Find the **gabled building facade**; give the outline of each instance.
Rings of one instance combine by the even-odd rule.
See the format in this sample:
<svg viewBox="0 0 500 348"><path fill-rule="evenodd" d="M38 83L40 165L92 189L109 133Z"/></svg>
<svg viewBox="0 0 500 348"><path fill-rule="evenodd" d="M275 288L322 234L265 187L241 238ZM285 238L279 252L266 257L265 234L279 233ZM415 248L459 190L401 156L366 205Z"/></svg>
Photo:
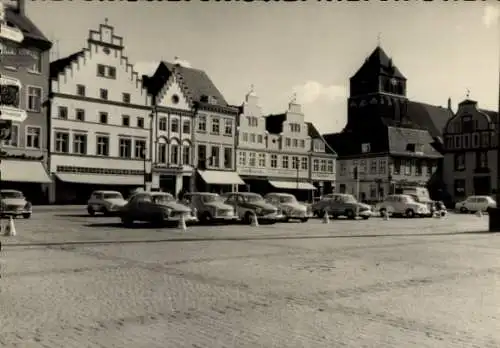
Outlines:
<svg viewBox="0 0 500 348"><path fill-rule="evenodd" d="M498 131L496 127L498 120L498 112L480 109L476 101L467 99L459 103L457 113L449 120L444 128L444 181L453 201L459 201L471 195L490 195L496 192L497 164L497 144Z"/></svg>
<svg viewBox="0 0 500 348"><path fill-rule="evenodd" d="M153 76L146 78L145 83L153 97L155 113L155 142L156 149L153 166L153 188L158 186L163 190L168 190L175 194L185 191L207 191L220 193L234 190L242 181L235 171L235 119L239 109L229 105L206 73L201 70L183 66L177 63L161 62ZM154 181L157 176L158 184Z"/></svg>
<svg viewBox="0 0 500 348"><path fill-rule="evenodd" d="M116 35L112 26L106 23L95 30L90 30L86 48L65 58L52 62L50 66L50 109L51 135L49 139L51 156L50 163L50 170L53 175L54 184L51 193L51 202L80 204L86 201L93 190L100 189L117 190L126 195L132 190L146 185L148 169L151 165L149 153L150 124L152 116L151 100L138 75L134 70L124 52L123 38Z"/></svg>
<svg viewBox="0 0 500 348"><path fill-rule="evenodd" d="M264 194L270 192L287 192L294 193L299 199L306 200L312 199L323 181L335 182L335 153L331 152L325 152L325 143L321 146L316 144L323 138L318 134L311 137L311 126L305 122L301 106L293 100L289 103L288 110L282 114L264 116L258 102L258 98L252 89L246 96L245 101L240 108L240 114L238 118L237 151L238 161L237 170L247 185L241 189ZM310 163L321 163L322 159L330 164L325 166L312 169ZM317 182L318 187L311 184L313 176Z"/></svg>
<svg viewBox="0 0 500 348"><path fill-rule="evenodd" d="M16 189L22 191L29 200L35 204L47 203L48 192L51 181L47 171L48 149L48 137L49 127L47 119L47 102L49 90L48 82L49 70L49 51L52 44L26 15L24 0L10 2L1 8L0 20L2 41L2 59L0 59L0 79L2 99L0 110L2 122L7 122L10 129L10 139L2 141L0 154L1 158L1 189Z"/></svg>
<svg viewBox="0 0 500 348"><path fill-rule="evenodd" d="M426 186L430 177L434 177L442 156L438 150L442 148L442 127L453 113L448 109L411 101L406 98L407 80L379 45L366 60L359 70L350 79L350 95L348 101L348 121L341 133L324 135L325 139L338 154L337 188L341 192L356 193L357 185L353 174L354 168L358 168L359 178L359 199L370 201L380 200L386 195L411 186Z"/></svg>

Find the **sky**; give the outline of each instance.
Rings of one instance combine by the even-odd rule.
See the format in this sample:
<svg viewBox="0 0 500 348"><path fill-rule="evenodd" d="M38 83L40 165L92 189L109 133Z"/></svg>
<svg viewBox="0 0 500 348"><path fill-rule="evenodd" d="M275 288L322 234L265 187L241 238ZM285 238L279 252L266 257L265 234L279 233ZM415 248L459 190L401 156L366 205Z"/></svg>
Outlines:
<svg viewBox="0 0 500 348"><path fill-rule="evenodd" d="M123 37L126 55L139 71L146 73L160 60L173 61L176 57L195 68L205 70L230 104L240 105L252 84L265 113L284 112L294 94L302 105L306 120L314 123L322 133L340 132L346 123L349 77L353 75L377 45L379 36L381 45L407 79L408 99L444 106L450 97L455 111L459 102L465 99L469 89L471 99L477 100L481 108L498 110L499 91L500 31L498 26L499 8L494 2L315 2L200 2L89 2L76 0L57 2L26 1L27 14L53 43L52 60L66 56L85 47L89 29L95 29L108 18L109 24L115 27L115 34Z"/></svg>

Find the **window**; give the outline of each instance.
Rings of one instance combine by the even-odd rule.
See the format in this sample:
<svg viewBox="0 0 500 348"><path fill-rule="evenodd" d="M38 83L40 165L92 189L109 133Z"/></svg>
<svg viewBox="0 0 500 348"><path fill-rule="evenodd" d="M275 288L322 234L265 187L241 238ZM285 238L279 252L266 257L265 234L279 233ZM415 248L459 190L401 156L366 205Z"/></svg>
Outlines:
<svg viewBox="0 0 500 348"><path fill-rule="evenodd" d="M377 160L371 160L370 165L370 174L377 174Z"/></svg>
<svg viewBox="0 0 500 348"><path fill-rule="evenodd" d="M430 161L428 161L427 164L427 175L432 175L433 171L433 167L434 167L433 163Z"/></svg>
<svg viewBox="0 0 500 348"><path fill-rule="evenodd" d="M144 128L145 126L144 118L142 117L138 117L137 120L137 127L140 128Z"/></svg>
<svg viewBox="0 0 500 348"><path fill-rule="evenodd" d="M145 159L146 157L146 141L141 139L136 139L135 142L135 148L134 146L135 154L135 158Z"/></svg>
<svg viewBox="0 0 500 348"><path fill-rule="evenodd" d="M248 126L251 127L257 127L258 125L258 118L256 117L250 116L248 117L247 118L248 122Z"/></svg>
<svg viewBox="0 0 500 348"><path fill-rule="evenodd" d="M29 50L25 49L26 53L30 55L35 61L31 66L27 68L28 71L34 73L42 73L42 69L41 52L37 50Z"/></svg>
<svg viewBox="0 0 500 348"><path fill-rule="evenodd" d="M340 165L340 175L343 176L347 175L347 167L345 163L343 162L341 162Z"/></svg>
<svg viewBox="0 0 500 348"><path fill-rule="evenodd" d="M96 154L99 156L109 156L109 136L103 135L98 135L96 138Z"/></svg>
<svg viewBox="0 0 500 348"><path fill-rule="evenodd" d="M257 142L259 143L263 143L263 137L260 133L258 136L257 134Z"/></svg>
<svg viewBox="0 0 500 348"><path fill-rule="evenodd" d="M179 132L179 119L177 118L173 118L171 121L171 131L175 133Z"/></svg>
<svg viewBox="0 0 500 348"><path fill-rule="evenodd" d="M462 119L462 129L463 133L472 133L474 130L474 124L471 116L463 116Z"/></svg>
<svg viewBox="0 0 500 348"><path fill-rule="evenodd" d="M164 131L168 130L167 129L167 118L165 117L161 117L159 120L159 130Z"/></svg>
<svg viewBox="0 0 500 348"><path fill-rule="evenodd" d="M59 106L58 111L58 117L61 119L68 119L68 108L64 106Z"/></svg>
<svg viewBox="0 0 500 348"><path fill-rule="evenodd" d="M327 171L326 160L322 159L320 162L320 170L321 172L325 172ZM366 165L365 168L366 170Z"/></svg>
<svg viewBox="0 0 500 348"><path fill-rule="evenodd" d="M108 122L108 113L106 112L100 112L99 115L99 122L103 124L107 124Z"/></svg>
<svg viewBox="0 0 500 348"><path fill-rule="evenodd" d="M184 120L183 123L183 128L182 132L185 134L190 134L191 131L190 130L191 126L190 128L190 120Z"/></svg>
<svg viewBox="0 0 500 348"><path fill-rule="evenodd" d="M76 109L76 113L75 117L77 121L83 121L81 122L85 121L85 110L83 109Z"/></svg>
<svg viewBox="0 0 500 348"><path fill-rule="evenodd" d="M27 90L28 96L27 110L33 112L39 112L41 111L41 107L42 89L39 87L28 86Z"/></svg>
<svg viewBox="0 0 500 348"><path fill-rule="evenodd" d="M171 163L176 165L179 164L179 146L176 144L172 144L170 150L171 150L170 157L171 157L170 160Z"/></svg>
<svg viewBox="0 0 500 348"><path fill-rule="evenodd" d="M161 163L165 163L167 162L167 158L166 154L167 150L167 144L163 143L160 143L158 147L158 162Z"/></svg>
<svg viewBox="0 0 500 348"><path fill-rule="evenodd" d="M362 153L367 153L371 151L371 148L370 143L365 143L361 144L361 149Z"/></svg>
<svg viewBox="0 0 500 348"><path fill-rule="evenodd" d="M248 142L248 133L242 133L242 138L244 142Z"/></svg>
<svg viewBox="0 0 500 348"><path fill-rule="evenodd" d="M116 68L113 67L100 64L98 64L97 67L97 76L102 77L110 78L115 79L116 77Z"/></svg>
<svg viewBox="0 0 500 348"><path fill-rule="evenodd" d="M418 159L415 162L415 173L417 176L421 176L422 174L422 160Z"/></svg>
<svg viewBox="0 0 500 348"><path fill-rule="evenodd" d="M233 120L231 119L225 119L225 124L224 135L232 135L233 129Z"/></svg>
<svg viewBox="0 0 500 348"><path fill-rule="evenodd" d="M300 132L301 129L300 124L295 123L291 123L289 124L290 128L290 131L293 132Z"/></svg>
<svg viewBox="0 0 500 348"><path fill-rule="evenodd" d="M465 179L458 179L454 180L454 192L456 197L465 197L466 195L465 188L466 182L465 184Z"/></svg>
<svg viewBox="0 0 500 348"><path fill-rule="evenodd" d="M250 152L249 157L249 166L254 167L256 166L256 153L252 152Z"/></svg>
<svg viewBox="0 0 500 348"><path fill-rule="evenodd" d="M211 166L217 168L219 167L220 160L220 156L219 152L220 150L218 146L212 146L211 149Z"/></svg>
<svg viewBox="0 0 500 348"><path fill-rule="evenodd" d="M204 167L205 161L206 161L207 151L206 145L198 145L197 151L198 153L198 167Z"/></svg>
<svg viewBox="0 0 500 348"><path fill-rule="evenodd" d="M126 115L122 115L122 126L128 126L126 127L130 126L130 116Z"/></svg>
<svg viewBox="0 0 500 348"><path fill-rule="evenodd" d="M106 89L101 88L100 91L100 98L104 100L107 100L108 98L108 90Z"/></svg>
<svg viewBox="0 0 500 348"><path fill-rule="evenodd" d="M301 169L303 170L307 170L308 168L308 158L306 157L302 157L301 162Z"/></svg>
<svg viewBox="0 0 500 348"><path fill-rule="evenodd" d="M198 121L198 132L206 132L206 116L199 116Z"/></svg>
<svg viewBox="0 0 500 348"><path fill-rule="evenodd" d="M454 170L457 171L464 171L465 169L465 154L461 153L459 154L455 154L454 157Z"/></svg>
<svg viewBox="0 0 500 348"><path fill-rule="evenodd" d="M305 148L305 140L301 139L300 142L300 146L301 148Z"/></svg>
<svg viewBox="0 0 500 348"><path fill-rule="evenodd" d="M119 138L119 157L122 158L131 158L132 156L132 140L128 138Z"/></svg>
<svg viewBox="0 0 500 348"><path fill-rule="evenodd" d="M270 159L270 164L272 168L277 168L277 155L275 154L271 154Z"/></svg>
<svg viewBox="0 0 500 348"><path fill-rule="evenodd" d="M397 175L399 175L401 172L401 160L397 159L395 159L394 162L394 168L393 173Z"/></svg>
<svg viewBox="0 0 500 348"><path fill-rule="evenodd" d="M116 78L116 68L112 67L108 67L108 77L110 78L114 78L112 79Z"/></svg>
<svg viewBox="0 0 500 348"><path fill-rule="evenodd" d="M73 137L73 153L78 154L85 155L87 152L87 135L85 134L74 134Z"/></svg>
<svg viewBox="0 0 500 348"><path fill-rule="evenodd" d="M78 84L77 87L77 95L80 96L84 97L86 93L86 89L84 85Z"/></svg>
<svg viewBox="0 0 500 348"><path fill-rule="evenodd" d="M26 129L26 146L27 148L40 149L41 147L41 127L29 126Z"/></svg>
<svg viewBox="0 0 500 348"><path fill-rule="evenodd" d="M379 163L379 174L384 174L386 173L387 161L385 160L380 160Z"/></svg>
<svg viewBox="0 0 500 348"><path fill-rule="evenodd" d="M286 146L289 147L291 146L291 139L290 138L286 138L285 141Z"/></svg>
<svg viewBox="0 0 500 348"><path fill-rule="evenodd" d="M106 67L104 65L98 64L97 67L97 76L101 77L105 77L106 73Z"/></svg>
<svg viewBox="0 0 500 348"><path fill-rule="evenodd" d="M69 153L69 133L67 132L56 132L55 135L55 151L61 153Z"/></svg>
<svg viewBox="0 0 500 348"><path fill-rule="evenodd" d="M18 53L18 51L17 47L12 45L12 44L3 42L5 43L2 43L2 54L11 55L17 55ZM6 68L14 70L18 70L16 66L5 66Z"/></svg>
<svg viewBox="0 0 500 348"><path fill-rule="evenodd" d="M413 164L411 160L406 160L405 163L405 174L406 176L410 176L412 173L412 168Z"/></svg>
<svg viewBox="0 0 500 348"><path fill-rule="evenodd" d="M213 118L212 121L212 128L211 133L214 134L219 134L220 128L220 120L217 118Z"/></svg>
<svg viewBox="0 0 500 348"><path fill-rule="evenodd" d="M259 153L258 158L258 166L261 167L266 167L266 154L264 153Z"/></svg>
<svg viewBox="0 0 500 348"><path fill-rule="evenodd" d="M293 147L298 147L298 139L293 139L292 143L293 145Z"/></svg>
<svg viewBox="0 0 500 348"><path fill-rule="evenodd" d="M185 165L189 165L191 162L191 149L190 145L183 145L182 152L182 159L183 157L182 164Z"/></svg>
<svg viewBox="0 0 500 348"><path fill-rule="evenodd" d="M10 129L10 138L2 141L5 146L17 147L18 146L19 136L19 126L17 125L12 125Z"/></svg>
<svg viewBox="0 0 500 348"><path fill-rule="evenodd" d="M334 173L334 167L333 160L328 160L327 163L327 172L330 173Z"/></svg>
<svg viewBox="0 0 500 348"><path fill-rule="evenodd" d="M456 135L455 138L455 148L457 148L457 149L461 147L461 137L460 135Z"/></svg>
<svg viewBox="0 0 500 348"><path fill-rule="evenodd" d="M294 169L298 170L299 168L299 157L295 156L292 156L292 169Z"/></svg>
<svg viewBox="0 0 500 348"><path fill-rule="evenodd" d="M232 148L228 147L225 147L224 150L224 168L228 169L232 168L232 152L233 152Z"/></svg>
<svg viewBox="0 0 500 348"><path fill-rule="evenodd" d="M481 142L483 147L489 147L490 145L490 134L486 132L483 132L481 136Z"/></svg>
<svg viewBox="0 0 500 348"><path fill-rule="evenodd" d="M256 141L256 135L253 133L251 133L250 136L250 141L251 143L255 143Z"/></svg>
<svg viewBox="0 0 500 348"><path fill-rule="evenodd" d="M488 168L488 152L486 151L479 151L481 152L476 152L476 168L480 169L484 169Z"/></svg>
<svg viewBox="0 0 500 348"><path fill-rule="evenodd" d="M314 159L313 162L313 171L315 172L319 172L319 161L318 159Z"/></svg>
<svg viewBox="0 0 500 348"><path fill-rule="evenodd" d="M246 152L241 151L239 154L239 165L242 166L246 166Z"/></svg>
<svg viewBox="0 0 500 348"><path fill-rule="evenodd" d="M287 169L288 169L289 165L289 156L285 155L282 158L282 168Z"/></svg>
<svg viewBox="0 0 500 348"><path fill-rule="evenodd" d="M131 95L128 93L122 93L122 101L125 103L129 104L131 100Z"/></svg>

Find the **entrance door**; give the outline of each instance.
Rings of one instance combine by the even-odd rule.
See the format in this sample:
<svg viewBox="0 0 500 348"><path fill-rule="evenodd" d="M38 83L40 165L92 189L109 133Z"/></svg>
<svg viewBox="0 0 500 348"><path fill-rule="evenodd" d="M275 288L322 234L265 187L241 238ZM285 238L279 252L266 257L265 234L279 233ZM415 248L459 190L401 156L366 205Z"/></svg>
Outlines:
<svg viewBox="0 0 500 348"><path fill-rule="evenodd" d="M474 188L474 194L477 195L490 195L491 193L491 180L490 176L477 176L479 177L474 177L474 182L473 180Z"/></svg>
<svg viewBox="0 0 500 348"><path fill-rule="evenodd" d="M168 192L174 195L175 197L175 187L176 181L175 176L165 175L161 175L160 178L160 187L163 192Z"/></svg>

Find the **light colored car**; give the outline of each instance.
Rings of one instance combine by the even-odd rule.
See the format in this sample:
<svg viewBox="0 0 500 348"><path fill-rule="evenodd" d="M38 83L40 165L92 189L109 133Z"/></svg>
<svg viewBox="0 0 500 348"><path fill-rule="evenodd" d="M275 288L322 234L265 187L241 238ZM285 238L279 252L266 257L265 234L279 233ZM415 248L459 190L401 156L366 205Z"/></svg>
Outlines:
<svg viewBox="0 0 500 348"><path fill-rule="evenodd" d="M15 190L4 189L6 190L0 190L0 195L1 215L4 216L14 216L12 217L22 216L27 219L31 217L32 213L32 204L27 200L22 192Z"/></svg>
<svg viewBox="0 0 500 348"><path fill-rule="evenodd" d="M120 217L123 224L128 226L132 225L135 221L148 222L154 223L160 225L173 222L179 222L183 215L186 223L192 223L197 221L196 215L196 211L187 206L180 203L169 193L161 192L140 192L132 196L124 207L120 211Z"/></svg>
<svg viewBox="0 0 500 348"><path fill-rule="evenodd" d="M259 222L275 223L283 217L278 214L278 208L271 204L265 201L263 197L259 194L247 192L234 192L224 194L225 199L226 197L225 203L233 207L237 216L244 222L250 224L253 215L255 214Z"/></svg>
<svg viewBox="0 0 500 348"><path fill-rule="evenodd" d="M328 194L322 197L320 201L313 203L311 207L314 215L323 218L325 213L326 212L335 219L340 216L344 216L350 219L356 219L356 217L360 217L364 219L369 219L372 215L371 206L358 202L354 196L350 194L332 193L334 194Z"/></svg>
<svg viewBox="0 0 500 348"><path fill-rule="evenodd" d="M479 211L486 211L490 208L494 208L498 205L495 200L489 196L469 196L466 200L456 203L455 208L458 211L462 213L476 212Z"/></svg>
<svg viewBox="0 0 500 348"><path fill-rule="evenodd" d="M286 193L269 193L263 197L264 199L271 204L277 207L283 216L283 220L286 222L292 219L296 219L302 222L307 222L310 216L307 206L299 202L294 195Z"/></svg>
<svg viewBox="0 0 500 348"><path fill-rule="evenodd" d="M101 213L105 215L110 215L118 213L122 207L126 205L127 201L123 197L121 193L116 191L109 191L99 190L92 193L88 201L87 206L87 210L90 215L93 216L97 213Z"/></svg>
<svg viewBox="0 0 500 348"><path fill-rule="evenodd" d="M408 194L396 194L387 196L378 206L378 211L383 215L386 213L393 216L404 216L409 218L418 217L428 217L432 216L432 212L429 208L427 204L417 202L413 196Z"/></svg>
<svg viewBox="0 0 500 348"><path fill-rule="evenodd" d="M186 193L183 198L183 203L189 206L197 211L197 216L200 222L207 223L219 221L233 221L238 219L238 217L234 212L234 208L230 205L224 203L225 199L216 193L202 192L196 193Z"/></svg>

